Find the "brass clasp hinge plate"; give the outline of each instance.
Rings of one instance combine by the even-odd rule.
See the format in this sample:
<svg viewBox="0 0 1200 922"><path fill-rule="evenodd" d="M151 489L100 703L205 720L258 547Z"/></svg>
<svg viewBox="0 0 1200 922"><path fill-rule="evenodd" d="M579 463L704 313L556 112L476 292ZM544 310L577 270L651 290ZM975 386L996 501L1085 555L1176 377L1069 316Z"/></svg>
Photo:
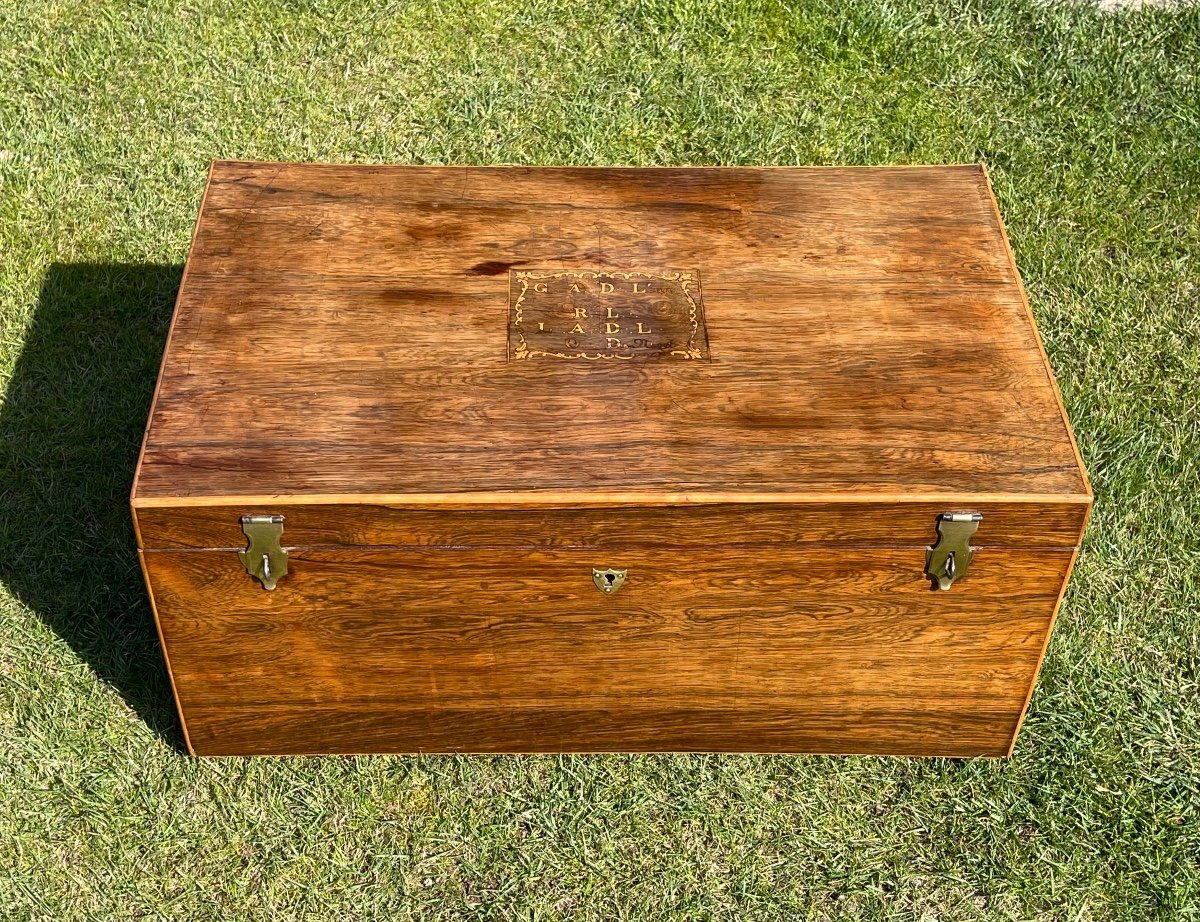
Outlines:
<svg viewBox="0 0 1200 922"><path fill-rule="evenodd" d="M242 530L248 540L248 547L239 553L239 557L247 572L260 581L266 590L275 590L278 580L288 573L288 553L280 546L283 529L283 515L241 516L240 521Z"/></svg>
<svg viewBox="0 0 1200 922"><path fill-rule="evenodd" d="M982 517L981 513L942 513L938 519L937 528L940 537L937 543L926 552L926 573L934 582L934 588L947 591L957 579L965 576L975 552L968 542L978 529Z"/></svg>

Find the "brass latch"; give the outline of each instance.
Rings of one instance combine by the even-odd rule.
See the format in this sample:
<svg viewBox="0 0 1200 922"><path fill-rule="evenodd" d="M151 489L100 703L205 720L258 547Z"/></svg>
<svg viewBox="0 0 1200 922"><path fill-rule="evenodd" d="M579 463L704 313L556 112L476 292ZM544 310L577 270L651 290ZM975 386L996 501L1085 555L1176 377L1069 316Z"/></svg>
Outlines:
<svg viewBox="0 0 1200 922"><path fill-rule="evenodd" d="M281 547L281 538L283 530L283 515L260 516L241 516L240 521L242 530L248 539L248 547L239 553L239 557L247 572L260 581L266 590L274 590L279 579L283 578L288 572L288 552Z"/></svg>
<svg viewBox="0 0 1200 922"><path fill-rule="evenodd" d="M956 579L966 575L975 551L968 543L978 528L983 516L979 513L943 513L938 518L937 529L940 536L938 542L926 552L926 573L934 582L934 588L947 591Z"/></svg>

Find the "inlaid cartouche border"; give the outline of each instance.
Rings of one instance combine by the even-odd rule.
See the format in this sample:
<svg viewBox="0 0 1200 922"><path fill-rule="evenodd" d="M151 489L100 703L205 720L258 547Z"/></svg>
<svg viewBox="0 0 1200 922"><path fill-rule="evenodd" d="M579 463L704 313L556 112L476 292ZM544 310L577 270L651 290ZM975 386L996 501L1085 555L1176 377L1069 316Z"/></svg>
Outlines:
<svg viewBox="0 0 1200 922"><path fill-rule="evenodd" d="M597 280L607 278L659 280L675 284L685 297L688 305L687 316L689 335L685 348L671 350L666 354L689 360L703 360L709 357L706 327L703 322L702 293L699 272L695 270L680 270L665 272L653 272L642 270L561 270L557 271L535 270L511 270L510 285L514 280L520 287L514 301L510 290L512 318L509 332L515 332L516 338L510 351L512 360L523 360L539 357L595 361L604 359L633 360L646 359L647 355L617 351L596 353L580 352L554 352L531 348L520 328L523 318L523 305L531 284L537 281L568 278L587 278Z"/></svg>

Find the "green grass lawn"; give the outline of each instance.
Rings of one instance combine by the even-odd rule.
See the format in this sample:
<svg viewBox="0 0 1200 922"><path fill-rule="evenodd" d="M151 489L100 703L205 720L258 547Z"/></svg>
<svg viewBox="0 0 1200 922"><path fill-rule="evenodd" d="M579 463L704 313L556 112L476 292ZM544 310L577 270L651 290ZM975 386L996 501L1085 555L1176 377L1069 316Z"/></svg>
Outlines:
<svg viewBox="0 0 1200 922"><path fill-rule="evenodd" d="M1138 920L1200 918L1200 6L1103 14L1088 6L983 2L930 11L917 3L579 2L388 3L233 0L11 0L0 5L0 861L0 919L825 919L829 918ZM134 556L126 500L173 298L211 157L417 163L824 164L986 162L1098 497L1091 525L1017 752L1010 762L755 757L387 758L195 761L179 753L179 730Z"/></svg>

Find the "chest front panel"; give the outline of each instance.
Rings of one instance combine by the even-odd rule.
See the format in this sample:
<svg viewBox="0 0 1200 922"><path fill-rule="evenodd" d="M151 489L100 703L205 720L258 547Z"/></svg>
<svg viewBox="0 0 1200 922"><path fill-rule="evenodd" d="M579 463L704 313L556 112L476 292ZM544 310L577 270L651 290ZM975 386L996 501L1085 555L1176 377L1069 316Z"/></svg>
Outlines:
<svg viewBox="0 0 1200 922"><path fill-rule="evenodd" d="M933 592L923 572L922 548L739 546L722 547L566 549L295 548L289 551L289 576L270 594L249 578L232 552L152 551L143 554L193 746L202 752L522 751L654 749L1003 754L1011 743L1037 665L1072 552L980 548L969 576L950 592ZM551 733L500 715L545 711L563 719ZM743 715L773 710L772 729L742 732ZM624 581L610 596L597 587L594 571L621 571ZM313 726L309 712L330 706L340 715ZM478 729L484 713L497 721L488 733ZM705 715L697 725L683 721L684 714ZM608 715L599 726L588 715Z"/></svg>

